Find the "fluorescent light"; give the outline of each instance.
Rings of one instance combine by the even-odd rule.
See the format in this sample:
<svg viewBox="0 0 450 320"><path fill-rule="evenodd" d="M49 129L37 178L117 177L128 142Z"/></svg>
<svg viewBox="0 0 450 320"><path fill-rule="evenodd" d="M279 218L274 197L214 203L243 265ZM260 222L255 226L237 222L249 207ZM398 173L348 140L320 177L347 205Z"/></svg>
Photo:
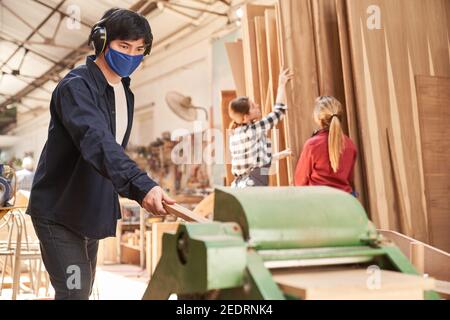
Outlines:
<svg viewBox="0 0 450 320"><path fill-rule="evenodd" d="M244 13L243 9L242 8L241 6L240 9L239 7L236 11L236 16L240 19L243 17Z"/></svg>

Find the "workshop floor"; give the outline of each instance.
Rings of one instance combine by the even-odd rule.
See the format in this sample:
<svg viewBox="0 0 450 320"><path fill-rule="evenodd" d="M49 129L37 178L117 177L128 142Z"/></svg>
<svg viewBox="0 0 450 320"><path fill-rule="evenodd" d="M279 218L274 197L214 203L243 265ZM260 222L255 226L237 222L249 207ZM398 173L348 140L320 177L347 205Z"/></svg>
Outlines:
<svg viewBox="0 0 450 320"><path fill-rule="evenodd" d="M105 265L97 267L97 271L96 280L91 298L93 300L140 300L145 292L148 283L148 279L146 271L137 266L131 265ZM42 288L41 290L39 298L32 294L21 293L17 299L21 300L50 299L45 296L45 292ZM11 300L11 289L3 289L3 290L0 296L0 300ZM50 297L54 297L54 292L51 286L49 292Z"/></svg>

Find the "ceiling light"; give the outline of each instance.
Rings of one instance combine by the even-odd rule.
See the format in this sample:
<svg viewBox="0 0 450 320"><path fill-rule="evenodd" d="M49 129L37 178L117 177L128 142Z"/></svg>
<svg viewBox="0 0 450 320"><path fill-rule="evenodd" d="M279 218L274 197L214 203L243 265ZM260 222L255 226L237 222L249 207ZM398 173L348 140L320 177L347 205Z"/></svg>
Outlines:
<svg viewBox="0 0 450 320"><path fill-rule="evenodd" d="M240 19L244 16L244 12L242 7L241 7L237 9L236 12L236 16Z"/></svg>

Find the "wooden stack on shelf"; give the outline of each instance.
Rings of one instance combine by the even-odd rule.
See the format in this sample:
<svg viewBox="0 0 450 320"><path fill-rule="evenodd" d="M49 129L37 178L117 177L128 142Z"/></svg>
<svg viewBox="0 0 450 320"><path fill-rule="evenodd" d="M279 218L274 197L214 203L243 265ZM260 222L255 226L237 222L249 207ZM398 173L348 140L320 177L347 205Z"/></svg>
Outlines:
<svg viewBox="0 0 450 320"><path fill-rule="evenodd" d="M444 0L414 1L398 0L359 1L339 0L274 0L274 6L245 5L242 23L242 41L226 44L237 92L222 92L222 111L224 128L229 121L227 109L229 101L237 95L245 94L261 105L263 114L270 112L276 92L278 74L281 66L289 67L296 75L287 88L289 111L277 134L272 133L275 152L288 147L293 151L293 157L279 166L276 178L271 180L272 185L292 185L295 167L304 144L314 130L312 115L315 98L320 95L334 95L345 107L344 131L356 142L359 153L355 173L356 190L371 218L379 228L397 231L450 252L450 199L447 194L450 187L449 128L446 121L449 110L447 101L450 90L450 48L448 40L450 2Z"/></svg>

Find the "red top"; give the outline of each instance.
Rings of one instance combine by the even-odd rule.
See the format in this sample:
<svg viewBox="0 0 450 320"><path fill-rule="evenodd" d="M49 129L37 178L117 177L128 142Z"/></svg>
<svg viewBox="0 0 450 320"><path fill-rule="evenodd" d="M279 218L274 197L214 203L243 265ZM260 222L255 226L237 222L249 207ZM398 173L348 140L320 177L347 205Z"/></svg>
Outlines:
<svg viewBox="0 0 450 320"><path fill-rule="evenodd" d="M295 172L295 186L327 186L336 188L350 193L354 190L352 189L354 165L356 160L357 152L355 145L349 137L344 135L345 142L339 165L338 173L333 172L329 158L328 149L328 130L322 130L315 136L308 140L305 144Z"/></svg>

